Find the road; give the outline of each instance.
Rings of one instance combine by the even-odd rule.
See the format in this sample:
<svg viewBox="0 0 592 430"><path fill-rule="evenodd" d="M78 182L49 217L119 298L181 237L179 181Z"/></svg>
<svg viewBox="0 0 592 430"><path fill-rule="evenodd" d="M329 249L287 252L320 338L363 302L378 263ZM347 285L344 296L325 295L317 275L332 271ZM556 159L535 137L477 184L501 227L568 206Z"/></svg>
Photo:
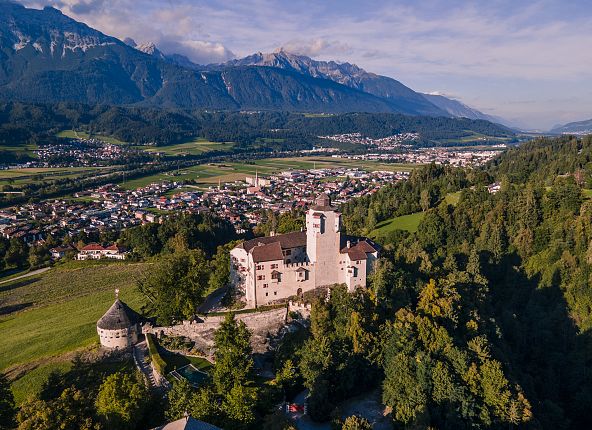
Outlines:
<svg viewBox="0 0 592 430"><path fill-rule="evenodd" d="M45 272L51 269L49 268L51 267L46 267L44 268L38 269L16 277L0 281L0 284L2 284L10 282L24 278L37 275Z"/></svg>
<svg viewBox="0 0 592 430"><path fill-rule="evenodd" d="M224 296L226 291L227 287L222 287L212 292L212 293L207 296L204 302L198 309L198 313L206 313L218 310L221 308L220 302Z"/></svg>

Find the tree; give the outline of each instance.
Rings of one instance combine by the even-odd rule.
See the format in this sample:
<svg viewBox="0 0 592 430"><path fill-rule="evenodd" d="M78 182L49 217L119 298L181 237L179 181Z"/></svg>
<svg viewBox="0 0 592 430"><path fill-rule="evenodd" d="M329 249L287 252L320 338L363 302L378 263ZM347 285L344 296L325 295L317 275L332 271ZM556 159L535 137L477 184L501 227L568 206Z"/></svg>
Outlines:
<svg viewBox="0 0 592 430"><path fill-rule="evenodd" d="M211 291L228 286L230 281L230 250L235 247L235 242L230 242L223 246L219 246L216 253L210 262L211 273L208 284L210 292Z"/></svg>
<svg viewBox="0 0 592 430"><path fill-rule="evenodd" d="M277 372L274 380L274 384L282 389L286 396L291 397L297 387L299 377L297 369L292 360L288 358L283 364L282 368Z"/></svg>
<svg viewBox="0 0 592 430"><path fill-rule="evenodd" d="M355 415L346 418L342 426L342 430L372 430L372 426L368 420L364 418Z"/></svg>
<svg viewBox="0 0 592 430"><path fill-rule="evenodd" d="M28 250L24 242L15 237L10 239L9 246L4 257L6 266L24 267L28 259Z"/></svg>
<svg viewBox="0 0 592 430"><path fill-rule="evenodd" d="M242 320L237 322L234 317L234 313L228 313L219 328L215 334L215 352L214 356L215 360L215 365L212 374L214 384L218 393L227 393L235 386L242 385L246 385L252 382L252 372L254 365L252 357L252 349L250 343L251 334Z"/></svg>
<svg viewBox="0 0 592 430"><path fill-rule="evenodd" d="M262 428L264 430L296 430L296 427L292 420L285 415L281 410L275 412L264 417Z"/></svg>
<svg viewBox="0 0 592 430"><path fill-rule="evenodd" d="M149 393L141 376L137 374L131 376L129 373L117 372L107 377L100 386L96 401L97 413L102 417L108 428L132 429L141 419L149 399Z"/></svg>
<svg viewBox="0 0 592 430"><path fill-rule="evenodd" d="M224 397L222 403L222 407L229 422L225 427L227 428L240 429L248 428L255 420L255 415L254 410L257 399L257 392L255 387L247 387L241 384L235 384Z"/></svg>
<svg viewBox="0 0 592 430"><path fill-rule="evenodd" d="M0 372L0 430L10 429L14 427L16 410L15 406L14 397L8 380L4 374Z"/></svg>
<svg viewBox="0 0 592 430"><path fill-rule="evenodd" d="M46 401L33 398L28 400L22 405L17 415L18 430L52 430L56 429L67 430L97 430L101 428L94 418L94 411L92 407L92 402L85 396L83 392L74 387L71 387L64 390L60 396L53 400Z"/></svg>
<svg viewBox="0 0 592 430"><path fill-rule="evenodd" d="M205 255L202 250L184 250L177 253L168 255L150 271L146 277L138 282L138 287L148 300L147 311L156 316L157 320L160 324L171 324L174 320L182 318L191 318L196 312L203 299L208 286L209 268Z"/></svg>
<svg viewBox="0 0 592 430"><path fill-rule="evenodd" d="M165 412L165 417L170 421L174 421L183 417L185 413L189 413L193 408L193 401L195 396L195 392L188 381L184 378L174 382L171 390L167 394L167 406Z"/></svg>

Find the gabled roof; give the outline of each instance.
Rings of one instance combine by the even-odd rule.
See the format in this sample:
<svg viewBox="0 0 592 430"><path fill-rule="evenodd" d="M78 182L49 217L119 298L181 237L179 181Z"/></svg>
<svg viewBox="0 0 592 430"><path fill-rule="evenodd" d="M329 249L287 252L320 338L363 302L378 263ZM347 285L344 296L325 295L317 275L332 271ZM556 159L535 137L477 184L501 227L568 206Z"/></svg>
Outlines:
<svg viewBox="0 0 592 430"><path fill-rule="evenodd" d="M132 309L126 304L117 298L113 304L105 314L101 317L97 323L97 327L100 329L109 330L116 330L128 328L138 323L140 318L139 314Z"/></svg>
<svg viewBox="0 0 592 430"><path fill-rule="evenodd" d="M349 256L350 260L366 260L367 258L367 254L359 249L350 248L348 249L347 249L345 253Z"/></svg>
<svg viewBox="0 0 592 430"><path fill-rule="evenodd" d="M279 242L275 242L273 243L260 245L253 248L251 252L253 259L255 263L270 261L282 260L283 258L282 248Z"/></svg>
<svg viewBox="0 0 592 430"><path fill-rule="evenodd" d="M370 242L368 239L360 237L353 237L343 236L342 241L340 253L343 254L348 254L350 260L363 260L367 259L367 253L373 253L379 251L379 246L375 244ZM350 242L350 246L348 249L347 244L348 240Z"/></svg>
<svg viewBox="0 0 592 430"><path fill-rule="evenodd" d="M255 247L261 244L279 243L282 249L286 249L306 246L306 232L294 232L290 233L265 237L261 237L246 241L237 246L244 248L248 253Z"/></svg>

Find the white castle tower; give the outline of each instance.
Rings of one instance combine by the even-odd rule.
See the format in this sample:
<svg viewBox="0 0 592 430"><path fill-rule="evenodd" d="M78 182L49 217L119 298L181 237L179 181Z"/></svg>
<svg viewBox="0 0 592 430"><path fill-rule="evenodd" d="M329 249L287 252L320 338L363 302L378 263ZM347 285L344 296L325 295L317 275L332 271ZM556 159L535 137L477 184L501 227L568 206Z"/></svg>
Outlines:
<svg viewBox="0 0 592 430"><path fill-rule="evenodd" d="M307 245L306 249L308 261L315 264L315 285L327 285L335 282L338 277L339 266L338 259L340 253L341 233L341 216L331 204L330 197L323 193L316 198L315 205L308 210L306 217L306 223Z"/></svg>

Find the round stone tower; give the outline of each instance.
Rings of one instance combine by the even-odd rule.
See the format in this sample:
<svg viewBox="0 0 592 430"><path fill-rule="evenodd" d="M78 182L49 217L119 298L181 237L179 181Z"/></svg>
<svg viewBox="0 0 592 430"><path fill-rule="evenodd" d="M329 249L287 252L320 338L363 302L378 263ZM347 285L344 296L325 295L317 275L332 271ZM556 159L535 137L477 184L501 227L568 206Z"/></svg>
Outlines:
<svg viewBox="0 0 592 430"><path fill-rule="evenodd" d="M141 316L118 298L118 290L116 290L116 300L106 313L101 317L97 323L97 332L99 336L101 345L106 348L113 349L125 349L130 347L137 343L140 330L139 322Z"/></svg>

